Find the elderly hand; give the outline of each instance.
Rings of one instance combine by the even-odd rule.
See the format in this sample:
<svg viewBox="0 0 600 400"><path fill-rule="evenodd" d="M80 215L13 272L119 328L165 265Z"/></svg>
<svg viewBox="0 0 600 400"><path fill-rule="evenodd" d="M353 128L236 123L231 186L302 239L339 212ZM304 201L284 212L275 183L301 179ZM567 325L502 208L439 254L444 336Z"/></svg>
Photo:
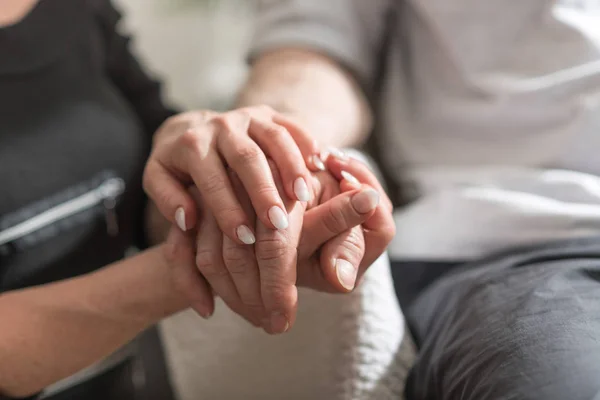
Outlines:
<svg viewBox="0 0 600 400"><path fill-rule="evenodd" d="M209 215L202 221L198 237L197 270L187 263L180 263L174 271L180 287L192 301L192 307L202 315L206 315L207 303L200 295L205 277L213 289L226 303L229 307L255 325L264 327L268 333L281 333L287 331L294 323L297 299L296 284L328 292L347 292L353 289L356 280L375 259L382 253L394 234L394 227L388 200L370 170L359 161L329 158L328 165L340 180L343 166L345 179L341 182L341 190L345 193L340 194L340 183L328 173L318 173L312 181L315 191L315 199L308 204L309 210L305 212L305 206L286 198L286 206L290 216L290 227L286 232L273 231L260 222L256 223L258 239L255 248L240 245L219 234L215 219ZM284 250L290 246L298 247L297 254L286 255ZM370 186L357 184L355 176L379 190L375 191ZM277 169L273 167L276 182L281 182ZM178 246L181 252L185 248L192 252L189 246Z"/></svg>

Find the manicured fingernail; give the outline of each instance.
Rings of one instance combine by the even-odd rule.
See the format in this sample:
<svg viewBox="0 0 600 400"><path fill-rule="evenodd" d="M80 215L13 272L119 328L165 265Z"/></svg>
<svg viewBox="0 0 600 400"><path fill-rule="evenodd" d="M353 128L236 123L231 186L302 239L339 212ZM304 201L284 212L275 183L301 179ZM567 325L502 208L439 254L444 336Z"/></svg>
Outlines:
<svg viewBox="0 0 600 400"><path fill-rule="evenodd" d="M311 158L312 162L316 168L322 171L325 171L326 167L325 167L324 163L318 155L313 155Z"/></svg>
<svg viewBox="0 0 600 400"><path fill-rule="evenodd" d="M175 218L177 226L183 231L185 232L187 230L186 228L185 213L184 208L180 207L176 210L175 214Z"/></svg>
<svg viewBox="0 0 600 400"><path fill-rule="evenodd" d="M289 329L289 324L288 320L284 314L277 312L272 312L270 322L272 332L277 334L284 333Z"/></svg>
<svg viewBox="0 0 600 400"><path fill-rule="evenodd" d="M380 198L379 194L376 190L372 189L365 189L356 194L352 197L351 202L353 207L358 213L363 214L370 212L378 206Z"/></svg>
<svg viewBox="0 0 600 400"><path fill-rule="evenodd" d="M278 206L272 206L268 212L268 215L271 222L275 227L275 228L279 230L286 230L289 224L286 213Z"/></svg>
<svg viewBox="0 0 600 400"><path fill-rule="evenodd" d="M255 243L256 239L253 233L250 229L250 228L245 225L241 225L236 229L236 233L240 241L245 244L250 245Z"/></svg>
<svg viewBox="0 0 600 400"><path fill-rule="evenodd" d="M345 260L341 259L337 259L335 263L336 273L338 280L343 287L348 290L353 290L355 285L357 272L356 268L349 262Z"/></svg>
<svg viewBox="0 0 600 400"><path fill-rule="evenodd" d="M344 179L350 183L356 184L359 185L360 183L358 179L351 174L345 171L341 171L341 174L343 178Z"/></svg>
<svg viewBox="0 0 600 400"><path fill-rule="evenodd" d="M348 160L348 156L346 153L339 149L335 148L329 148L326 150L330 153L329 154L339 159L344 161Z"/></svg>
<svg viewBox="0 0 600 400"><path fill-rule="evenodd" d="M294 183L294 192L297 197L298 200L302 202L308 202L310 199L310 195L306 181L302 178L297 178Z"/></svg>

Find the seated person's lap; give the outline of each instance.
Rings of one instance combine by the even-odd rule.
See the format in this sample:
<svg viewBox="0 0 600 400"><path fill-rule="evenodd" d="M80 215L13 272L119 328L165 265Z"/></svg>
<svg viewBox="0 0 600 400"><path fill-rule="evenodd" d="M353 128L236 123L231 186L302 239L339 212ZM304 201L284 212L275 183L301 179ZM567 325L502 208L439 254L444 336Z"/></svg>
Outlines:
<svg viewBox="0 0 600 400"><path fill-rule="evenodd" d="M451 271L427 286L427 279L415 280L425 289L404 305L404 311L420 349L420 356L409 377L407 393L409 399L592 399L600 395L600 343L597 338L600 329L600 238L564 242L501 255L477 262L459 266L447 264ZM423 264L423 276L440 274L442 264ZM395 263L395 277L402 276L402 266L411 264Z"/></svg>

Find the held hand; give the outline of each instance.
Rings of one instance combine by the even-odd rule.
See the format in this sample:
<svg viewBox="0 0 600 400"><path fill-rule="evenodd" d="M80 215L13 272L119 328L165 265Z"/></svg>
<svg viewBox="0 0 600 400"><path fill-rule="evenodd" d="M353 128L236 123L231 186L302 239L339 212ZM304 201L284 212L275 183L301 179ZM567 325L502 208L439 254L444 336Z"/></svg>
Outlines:
<svg viewBox="0 0 600 400"><path fill-rule="evenodd" d="M255 248L240 245L220 235L214 218L202 221L198 238L198 264L200 273L191 264L173 270L184 278L177 279L182 290L191 298L197 297L191 304L201 315L205 315L207 306L200 301L197 293L203 290L203 275L207 279L215 292L222 297L228 306L256 326L263 326L268 333L281 333L290 328L295 318L296 302L296 271L298 284L326 292L347 292L353 288L354 282L383 251L393 234L394 228L390 213L385 205L377 205L381 195L366 185L357 188L354 184L346 180L342 182L343 193L339 195L339 183L327 173L319 173L313 181L317 196L309 205L311 209L305 212L303 205L290 201L289 207L290 216L290 228L285 232L275 232L261 224L257 227L258 241ZM346 167L349 171L378 186L377 181L367 167L359 163L351 163ZM358 225L376 218L383 223L365 231ZM291 245L298 246L298 253L282 258L282 250ZM364 246L366 237L373 246ZM279 175L275 169L276 181L280 181ZM277 263L278 259L284 259L284 264ZM187 246L186 250L191 254L193 250ZM373 235L380 239L372 241ZM223 252L216 251L222 246Z"/></svg>
<svg viewBox="0 0 600 400"><path fill-rule="evenodd" d="M298 285L305 286L321 291L337 293L350 291L355 283L359 281L364 273L385 250L395 235L395 226L392 215L393 208L390 200L375 176L368 166L358 160L347 157L340 153L339 157L329 156L326 163L328 168L337 179L342 179L341 188L345 195L362 188L362 195L351 198L352 207L343 203L344 197L340 196L325 202L306 212L298 254L312 254L305 268L298 268ZM359 215L370 207L378 196L379 204L361 226L349 229L353 222L358 220L358 216L343 217L339 210L345 210L349 213L352 208ZM340 215L337 225L327 225L323 223L327 216Z"/></svg>
<svg viewBox="0 0 600 400"><path fill-rule="evenodd" d="M309 209L306 213L299 203L290 201L287 205L290 217L290 228L285 232L273 231L257 222L257 242L254 248L241 246L225 239L222 258L214 257L206 265L217 266L222 280L228 288L226 302L236 312L257 325L262 325L268 333L283 333L292 326L295 318L297 295L295 283L322 291L342 293L352 290L356 280L384 250L394 233L394 226L390 211L384 206L378 206L379 201L384 195L366 185L356 185L346 180L341 182L344 193L340 195L340 183L328 173L317 173L313 180L316 196L308 205ZM362 163L350 163L348 170L380 187L372 173ZM378 219L382 224L366 234L360 224L374 218ZM298 245L298 252L285 257L284 248ZM278 172L272 165L276 183L281 182ZM371 239L373 234L383 239L378 242ZM365 235L372 244L366 249ZM199 248L204 247L199 240Z"/></svg>
<svg viewBox="0 0 600 400"><path fill-rule="evenodd" d="M237 244L251 244L255 242L252 222L248 213L244 211L227 175L227 167L236 172L250 198L253 210L263 224L271 229L287 229L288 217L284 203L277 190L267 162L267 157L273 159L281 172L283 181L283 193L289 198L306 202L311 196L309 165L314 169L319 163L315 164L317 150L313 139L295 123L266 106L240 109L225 113L217 113L208 111L190 112L178 115L167 120L155 135L153 150L144 171L144 188L161 212L171 223L175 223L184 231L195 226L197 219L196 207L186 188L193 183L199 190L206 206L214 216L222 232Z"/></svg>

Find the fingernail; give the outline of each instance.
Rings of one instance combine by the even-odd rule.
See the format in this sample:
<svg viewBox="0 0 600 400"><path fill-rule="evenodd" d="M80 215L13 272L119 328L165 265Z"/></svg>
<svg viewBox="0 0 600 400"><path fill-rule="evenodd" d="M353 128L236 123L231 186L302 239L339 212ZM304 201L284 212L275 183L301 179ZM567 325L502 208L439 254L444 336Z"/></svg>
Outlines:
<svg viewBox="0 0 600 400"><path fill-rule="evenodd" d="M355 285L357 272L354 266L349 262L345 260L341 259L337 259L335 263L336 273L338 280L343 287L348 290L353 290Z"/></svg>
<svg viewBox="0 0 600 400"><path fill-rule="evenodd" d="M253 233L250 229L250 228L245 225L241 225L236 229L236 233L240 241L245 244L250 245L255 243L256 239Z"/></svg>
<svg viewBox="0 0 600 400"><path fill-rule="evenodd" d="M268 215L271 222L277 229L281 230L285 230L289 225L286 213L278 206L272 206L268 212Z"/></svg>
<svg viewBox="0 0 600 400"><path fill-rule="evenodd" d="M289 324L288 320L284 314L277 312L273 312L271 315L271 321L270 319L271 328L272 332L277 334L282 333L286 333L289 328Z"/></svg>
<svg viewBox="0 0 600 400"><path fill-rule="evenodd" d="M339 149L335 148L331 147L333 148L329 148L326 150L330 153L329 154L339 159L344 161L348 160L348 156L346 153Z"/></svg>
<svg viewBox="0 0 600 400"><path fill-rule="evenodd" d="M202 318L203 317L205 319L209 319L212 315L213 314L212 309L211 309L207 307L203 307L199 309L198 312Z"/></svg>
<svg viewBox="0 0 600 400"><path fill-rule="evenodd" d="M175 217L176 223L179 228L184 232L188 229L186 229L185 213L184 208L180 207L176 209Z"/></svg>
<svg viewBox="0 0 600 400"><path fill-rule="evenodd" d="M351 174L345 171L341 171L342 178L349 182L355 184L360 185L360 183L358 179Z"/></svg>
<svg viewBox="0 0 600 400"><path fill-rule="evenodd" d="M379 203L380 195L376 190L372 189L367 189L359 192L352 197L351 202L353 207L358 213L365 214L371 211L376 208Z"/></svg>
<svg viewBox="0 0 600 400"><path fill-rule="evenodd" d="M302 178L297 178L294 183L294 192L297 197L298 200L302 202L308 202L310 199L310 195L306 181Z"/></svg>
<svg viewBox="0 0 600 400"><path fill-rule="evenodd" d="M324 163L318 155L313 155L311 158L312 162L318 170L325 171L326 167L325 167Z"/></svg>

